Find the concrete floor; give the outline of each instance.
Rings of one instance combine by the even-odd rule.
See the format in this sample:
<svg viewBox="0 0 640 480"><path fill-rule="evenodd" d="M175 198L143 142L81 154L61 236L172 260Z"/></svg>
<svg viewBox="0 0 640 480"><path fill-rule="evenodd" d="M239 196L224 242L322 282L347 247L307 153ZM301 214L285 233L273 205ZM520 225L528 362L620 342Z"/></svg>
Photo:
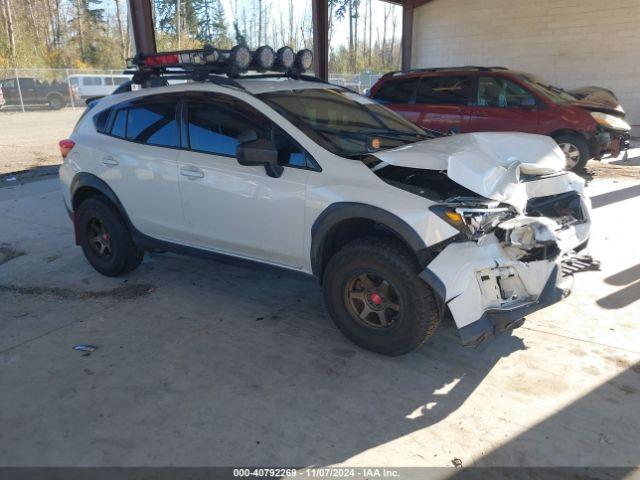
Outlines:
<svg viewBox="0 0 640 480"><path fill-rule="evenodd" d="M445 323L420 351L400 358L387 358L363 351L346 340L332 324L323 307L320 289L314 280L266 268L250 268L171 255L150 255L136 272L123 279L108 279L93 271L74 242L55 178L0 189L0 465L107 465L140 466L161 465L270 465L451 466L455 457L466 465L517 466L636 466L640 461L640 249L638 220L640 185L639 181L595 179L588 190L596 206L592 253L603 262L602 271L577 274L573 295L563 302L529 317L522 328L493 340L482 351L462 349L452 324ZM86 358L71 347L82 342L100 347Z"/></svg>

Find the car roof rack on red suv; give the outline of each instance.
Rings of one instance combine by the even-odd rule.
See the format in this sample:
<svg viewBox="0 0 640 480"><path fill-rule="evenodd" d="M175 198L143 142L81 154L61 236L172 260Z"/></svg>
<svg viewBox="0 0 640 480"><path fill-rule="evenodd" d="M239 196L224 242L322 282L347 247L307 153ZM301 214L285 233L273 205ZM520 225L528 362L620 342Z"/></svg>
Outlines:
<svg viewBox="0 0 640 480"><path fill-rule="evenodd" d="M423 68L403 70L392 71L387 73L382 76L384 77L393 76L416 73L429 72L470 70L481 71L508 70L508 67L496 66L485 67L483 66L461 66L457 67L443 67Z"/></svg>

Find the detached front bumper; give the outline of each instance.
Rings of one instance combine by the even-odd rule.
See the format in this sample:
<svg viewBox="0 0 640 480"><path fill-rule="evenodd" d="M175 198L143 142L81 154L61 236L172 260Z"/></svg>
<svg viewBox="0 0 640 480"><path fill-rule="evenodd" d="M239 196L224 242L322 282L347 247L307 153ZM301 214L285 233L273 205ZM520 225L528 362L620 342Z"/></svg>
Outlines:
<svg viewBox="0 0 640 480"><path fill-rule="evenodd" d="M474 346L499 332L519 326L523 317L559 301L568 295L572 278L562 276L562 261L574 250L582 248L588 241L590 233L589 202L579 194L568 192L529 200L527 210L531 216L524 215L506 221L499 225L495 233L486 236L477 241L450 242L420 273L420 277L431 286L449 310L458 328L464 346Z"/></svg>
<svg viewBox="0 0 640 480"><path fill-rule="evenodd" d="M478 319L459 328L459 333L463 345L469 347L477 346L485 340L502 332L516 328L522 325L524 317L537 311L560 301L570 293L568 279L562 276L561 269L556 265L553 269L545 285L535 300L529 299L515 303L507 307L497 307L485 309ZM427 269L420 275L428 284L433 278L432 273Z"/></svg>
<svg viewBox="0 0 640 480"><path fill-rule="evenodd" d="M420 273L420 277L433 288L436 293L447 306L458 328L464 346L474 346L499 332L519 326L523 317L559 301L569 293L568 285L561 273L560 257L531 261L522 261L514 258L513 253L493 236L485 238L482 244L470 241L450 244Z"/></svg>

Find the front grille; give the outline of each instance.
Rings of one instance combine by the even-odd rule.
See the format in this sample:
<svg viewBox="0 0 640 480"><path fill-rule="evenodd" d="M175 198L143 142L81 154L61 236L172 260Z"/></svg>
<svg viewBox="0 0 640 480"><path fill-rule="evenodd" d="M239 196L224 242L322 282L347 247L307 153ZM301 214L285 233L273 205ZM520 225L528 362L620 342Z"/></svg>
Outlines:
<svg viewBox="0 0 640 480"><path fill-rule="evenodd" d="M578 223L582 223L586 221L585 215L582 206L582 201L580 195L573 191L560 194L542 197L533 198L528 201L525 213L529 216L536 217L547 217L556 221L562 229Z"/></svg>

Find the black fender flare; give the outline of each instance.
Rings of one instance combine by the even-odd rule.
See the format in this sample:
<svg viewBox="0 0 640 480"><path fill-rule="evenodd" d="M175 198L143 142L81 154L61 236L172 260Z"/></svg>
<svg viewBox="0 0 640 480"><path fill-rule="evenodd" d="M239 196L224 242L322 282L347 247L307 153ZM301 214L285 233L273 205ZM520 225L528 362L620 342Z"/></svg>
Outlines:
<svg viewBox="0 0 640 480"><path fill-rule="evenodd" d="M354 219L367 219L381 225L395 234L415 253L421 266L428 250L427 245L417 232L408 224L396 215L381 208L366 204L351 202L340 202L329 205L316 219L311 229L311 247L310 251L312 271L314 276L321 277L323 261L322 255L327 235L334 226L345 220Z"/></svg>
<svg viewBox="0 0 640 480"><path fill-rule="evenodd" d="M83 188L89 188L98 191L110 201L122 216L129 227L132 228L133 226L128 216L124 207L115 193L104 181L94 174L84 172L80 172L75 175L72 180L70 186L71 206L74 212L77 207L75 198L78 191Z"/></svg>

